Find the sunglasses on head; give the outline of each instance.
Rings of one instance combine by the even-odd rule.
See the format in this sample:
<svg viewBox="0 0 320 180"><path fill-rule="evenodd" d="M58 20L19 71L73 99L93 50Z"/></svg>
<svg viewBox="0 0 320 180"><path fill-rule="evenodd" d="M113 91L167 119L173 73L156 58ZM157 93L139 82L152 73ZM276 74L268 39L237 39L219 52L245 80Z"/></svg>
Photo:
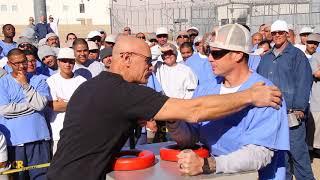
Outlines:
<svg viewBox="0 0 320 180"><path fill-rule="evenodd" d="M156 36L158 37L156 38L167 38L169 36L166 34L161 34Z"/></svg>
<svg viewBox="0 0 320 180"><path fill-rule="evenodd" d="M286 33L285 31L274 31L276 32L271 32L271 35L274 36L278 34L278 35L282 35Z"/></svg>
<svg viewBox="0 0 320 180"><path fill-rule="evenodd" d="M223 50L216 50L218 51L214 50L210 50L210 53L212 57L216 60L220 59L230 52L230 50L226 50L222 49Z"/></svg>
<svg viewBox="0 0 320 180"><path fill-rule="evenodd" d="M189 36L187 35L180 35L176 38L189 38Z"/></svg>
<svg viewBox="0 0 320 180"><path fill-rule="evenodd" d="M64 63L75 64L75 60L73 59L59 59L59 61Z"/></svg>
<svg viewBox="0 0 320 180"><path fill-rule="evenodd" d="M94 37L89 39L89 41L97 42L95 41L100 42L101 42L101 37L100 36L96 36Z"/></svg>

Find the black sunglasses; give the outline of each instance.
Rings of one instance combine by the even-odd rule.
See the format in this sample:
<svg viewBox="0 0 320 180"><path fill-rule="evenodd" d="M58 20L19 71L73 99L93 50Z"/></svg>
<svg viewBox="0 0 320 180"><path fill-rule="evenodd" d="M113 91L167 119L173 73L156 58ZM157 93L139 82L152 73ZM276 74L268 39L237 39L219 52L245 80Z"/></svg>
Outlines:
<svg viewBox="0 0 320 180"><path fill-rule="evenodd" d="M96 36L94 37L89 39L89 41L97 42L95 41L100 42L101 42L101 37L100 36Z"/></svg>
<svg viewBox="0 0 320 180"><path fill-rule="evenodd" d="M210 53L213 58L213 59L217 60L220 59L230 52L230 50L226 50L222 49L223 50L213 51L215 50L210 50Z"/></svg>
<svg viewBox="0 0 320 180"><path fill-rule="evenodd" d="M187 35L180 35L176 38L189 38L189 36Z"/></svg>
<svg viewBox="0 0 320 180"><path fill-rule="evenodd" d="M75 64L75 60L73 59L60 59L58 60L64 63Z"/></svg>
<svg viewBox="0 0 320 180"><path fill-rule="evenodd" d="M282 35L286 33L285 31L274 31L276 32L271 32L271 35L274 36L277 34Z"/></svg>
<svg viewBox="0 0 320 180"><path fill-rule="evenodd" d="M18 48L19 47L22 48L29 47L27 48L31 47L31 44L19 44Z"/></svg>
<svg viewBox="0 0 320 180"><path fill-rule="evenodd" d="M199 46L200 42L196 42L195 45L195 46Z"/></svg>
<svg viewBox="0 0 320 180"><path fill-rule="evenodd" d="M199 35L195 33L191 33L193 34L190 34L190 36L197 36Z"/></svg>
<svg viewBox="0 0 320 180"><path fill-rule="evenodd" d="M144 39L145 41L146 37L144 36L137 36L137 38L142 39Z"/></svg>
<svg viewBox="0 0 320 180"><path fill-rule="evenodd" d="M166 34L161 34L156 36L158 37L156 38L167 38L169 36Z"/></svg>
<svg viewBox="0 0 320 180"><path fill-rule="evenodd" d="M155 39L151 39L150 41L151 43L154 42L159 42Z"/></svg>
<svg viewBox="0 0 320 180"><path fill-rule="evenodd" d="M99 53L99 50L97 49L92 49L94 50L89 50L89 53Z"/></svg>

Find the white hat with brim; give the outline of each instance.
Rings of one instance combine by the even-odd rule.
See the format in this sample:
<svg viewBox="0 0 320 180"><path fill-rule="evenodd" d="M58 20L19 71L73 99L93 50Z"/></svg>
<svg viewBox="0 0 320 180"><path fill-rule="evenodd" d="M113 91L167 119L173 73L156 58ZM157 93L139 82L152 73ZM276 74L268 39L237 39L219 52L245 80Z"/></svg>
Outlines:
<svg viewBox="0 0 320 180"><path fill-rule="evenodd" d="M61 48L59 51L57 58L58 60L61 59L75 59L74 52L74 50L70 48Z"/></svg>
<svg viewBox="0 0 320 180"><path fill-rule="evenodd" d="M159 35L164 34L168 35L168 31L167 28L163 27L161 27L156 30L156 35Z"/></svg>
<svg viewBox="0 0 320 180"><path fill-rule="evenodd" d="M271 32L283 31L288 32L289 32L289 29L287 24L286 21L280 20L276 20L271 26Z"/></svg>

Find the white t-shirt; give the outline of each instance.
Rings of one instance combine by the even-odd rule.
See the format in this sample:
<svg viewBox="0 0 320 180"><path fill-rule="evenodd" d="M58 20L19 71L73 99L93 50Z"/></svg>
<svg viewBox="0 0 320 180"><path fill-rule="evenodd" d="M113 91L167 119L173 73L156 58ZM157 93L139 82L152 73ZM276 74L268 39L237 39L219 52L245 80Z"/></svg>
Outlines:
<svg viewBox="0 0 320 180"><path fill-rule="evenodd" d="M73 78L67 79L63 78L60 74L61 73L56 73L48 78L47 80L47 84L49 85L51 97L53 101L54 101L58 99L58 97L62 99L66 102L68 102L74 92L78 87L80 85L87 80L83 77L75 74ZM60 138L60 134L59 136L60 131L63 127L63 123L65 114L65 112L54 112L50 120L50 124L52 129L52 135L53 140L59 140Z"/></svg>
<svg viewBox="0 0 320 180"><path fill-rule="evenodd" d="M161 62L158 62L155 67L155 74L164 92L167 96L176 98L189 99L192 97L193 93L197 86L198 82L198 80L196 76L190 68L184 64L178 63L174 66L169 66Z"/></svg>
<svg viewBox="0 0 320 180"><path fill-rule="evenodd" d="M106 70L105 66L99 62L94 60L87 60L85 64L84 65L82 64L75 63L75 65L73 71L76 72L81 75L87 79L90 79L96 76L101 72ZM85 75L88 74L84 71L83 70L89 71L90 75Z"/></svg>

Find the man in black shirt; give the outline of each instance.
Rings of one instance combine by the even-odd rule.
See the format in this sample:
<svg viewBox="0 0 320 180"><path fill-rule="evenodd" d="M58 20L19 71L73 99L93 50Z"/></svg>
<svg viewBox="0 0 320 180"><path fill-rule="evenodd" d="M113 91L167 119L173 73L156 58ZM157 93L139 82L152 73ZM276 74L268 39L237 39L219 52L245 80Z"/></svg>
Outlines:
<svg viewBox="0 0 320 180"><path fill-rule="evenodd" d="M110 72L103 72L94 78L84 83L75 91L68 104L63 128L57 151L50 166L47 179L58 180L86 179L94 180L105 179L107 173L111 171L112 156L120 151L122 147L128 138L130 127L140 119L173 120L179 120L183 119L188 122L197 122L207 119L216 119L240 110L249 105L262 106L270 106L277 107L281 100L281 94L276 87L269 87L259 84L248 90L239 93L215 96L202 97L190 100L184 100L169 98L149 88L138 84L145 84L152 71L151 62L151 54L148 45L143 41L133 37L128 36L119 38L113 49L113 60L110 68Z"/></svg>

